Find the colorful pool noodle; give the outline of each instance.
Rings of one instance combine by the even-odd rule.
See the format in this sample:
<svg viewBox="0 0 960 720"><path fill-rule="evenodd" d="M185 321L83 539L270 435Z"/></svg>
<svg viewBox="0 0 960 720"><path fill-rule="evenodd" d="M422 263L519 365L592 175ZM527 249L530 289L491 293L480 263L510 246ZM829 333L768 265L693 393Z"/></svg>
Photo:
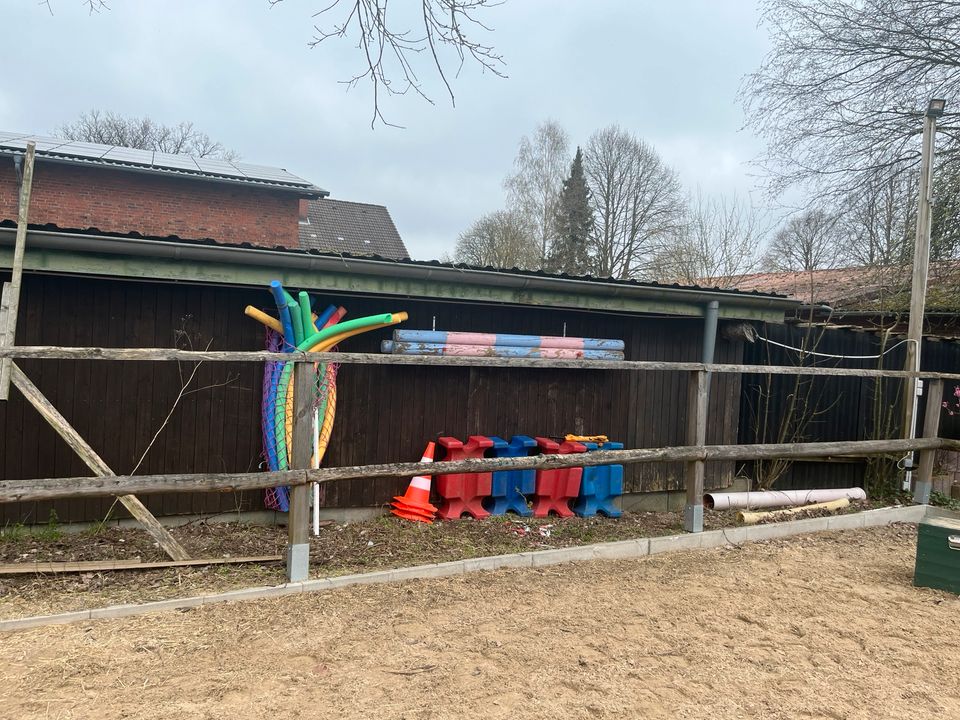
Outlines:
<svg viewBox="0 0 960 720"><path fill-rule="evenodd" d="M384 314L359 318L344 323L331 326L314 334L299 345L296 350L304 352L312 351L323 352L344 339L365 332L401 322L407 318L407 312ZM279 470L286 470L289 466L288 422L292 432L292 412L288 412L288 396L294 363L286 362L277 385L277 391L274 397L275 432Z"/></svg>
<svg viewBox="0 0 960 720"><path fill-rule="evenodd" d="M301 322L305 333L310 334L316 331L308 293L301 290L298 294L298 307L301 317Z"/></svg>
<svg viewBox="0 0 960 720"><path fill-rule="evenodd" d="M314 324L317 329L323 329L332 315L337 311L337 306L330 304L324 312L317 317Z"/></svg>
<svg viewBox="0 0 960 720"><path fill-rule="evenodd" d="M284 339L283 350L292 349L296 345L293 327L285 292L280 282L275 280L270 282L270 289L276 305L282 329L282 334Z"/></svg>
<svg viewBox="0 0 960 720"><path fill-rule="evenodd" d="M309 328L305 328L303 325L302 318L300 311L299 304L295 302L288 304L288 310L291 316L292 324L295 340L295 344L298 345L303 341Z"/></svg>
<svg viewBox="0 0 960 720"><path fill-rule="evenodd" d="M623 351L625 347L624 340L591 338L523 335L415 330L394 330L393 339L399 342L463 345L554 348L585 350L604 350Z"/></svg>
<svg viewBox="0 0 960 720"><path fill-rule="evenodd" d="M589 350L548 347L491 346L411 342L402 342L386 340L381 342L381 352L399 355L499 357L510 358L610 360L623 360L625 355L621 352L612 350Z"/></svg>
<svg viewBox="0 0 960 720"><path fill-rule="evenodd" d="M280 321L255 307L248 304L244 311L247 316L257 321L279 334L283 334L283 329ZM276 351L280 351L279 346Z"/></svg>

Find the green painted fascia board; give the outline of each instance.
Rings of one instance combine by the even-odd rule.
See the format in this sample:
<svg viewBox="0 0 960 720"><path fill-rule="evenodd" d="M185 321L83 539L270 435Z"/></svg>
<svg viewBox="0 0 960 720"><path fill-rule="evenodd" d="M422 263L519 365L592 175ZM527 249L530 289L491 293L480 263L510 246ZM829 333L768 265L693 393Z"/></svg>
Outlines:
<svg viewBox="0 0 960 720"><path fill-rule="evenodd" d="M198 283L266 287L271 280L279 279L285 286L309 291L330 293L345 292L470 302L480 302L612 312L696 316L704 315L704 304L681 299L632 297L628 295L590 295L582 293L506 287L465 282L461 283L348 272L269 267L256 265L176 260L172 258L94 253L45 248L31 248L28 244L23 267L29 271ZM723 299L718 310L721 318L783 323L784 308L740 305ZM13 251L11 247L0 247L0 267L11 267ZM668 297L671 290L667 289L661 294Z"/></svg>

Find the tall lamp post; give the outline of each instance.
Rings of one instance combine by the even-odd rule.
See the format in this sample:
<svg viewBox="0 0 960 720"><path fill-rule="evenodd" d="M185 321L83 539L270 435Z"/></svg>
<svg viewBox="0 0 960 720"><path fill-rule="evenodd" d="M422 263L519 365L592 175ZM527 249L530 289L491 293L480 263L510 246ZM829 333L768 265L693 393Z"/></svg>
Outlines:
<svg viewBox="0 0 960 720"><path fill-rule="evenodd" d="M919 196L914 253L905 370L919 372L930 250L932 194L932 169L937 118L944 114L946 100L931 98L924 116ZM922 392L922 381L917 378L912 381L905 381L904 404L904 437L911 439L916 437L917 398ZM930 482L918 482L914 490L914 501L922 503L928 502L931 489ZM914 453L910 452L905 461L906 472L903 489L908 491L911 486ZM928 401L940 402L940 397Z"/></svg>

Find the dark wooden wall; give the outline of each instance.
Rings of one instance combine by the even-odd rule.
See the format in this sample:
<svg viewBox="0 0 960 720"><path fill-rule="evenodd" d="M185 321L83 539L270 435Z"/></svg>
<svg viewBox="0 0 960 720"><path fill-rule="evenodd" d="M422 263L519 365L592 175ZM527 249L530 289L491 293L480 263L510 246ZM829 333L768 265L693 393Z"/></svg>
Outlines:
<svg viewBox="0 0 960 720"><path fill-rule="evenodd" d="M804 441L861 440L900 437L902 381L893 379L822 377L803 379L800 395L808 397L815 412L806 428ZM765 375L744 375L740 422L740 443L777 442L774 433L781 417L787 413L796 389L795 378L788 376L772 376L769 386ZM884 349L882 336L876 332L851 328L820 329L810 335L807 346L821 353L848 356L844 359L820 358L804 364L835 367L902 369L905 361L905 346L892 347L903 338L888 339L885 347L892 349L883 357L882 366L877 359L857 359L849 356L867 356L880 354ZM838 462L796 461L775 486L781 489L800 489L856 486L864 483L865 462L858 458ZM960 365L960 342L925 339L921 355L921 368L935 372L956 372ZM797 353L759 341L745 349L744 362L748 364L799 365ZM764 325L758 329L761 335L777 342L796 347L802 347L807 330L798 325ZM952 417L945 413L941 419L940 434L945 437L960 438L960 414ZM922 421L927 398L921 397L918 409L919 425ZM939 401L951 399L955 387L948 385ZM752 464L746 464L745 473L752 475ZM763 400L769 394L769 404Z"/></svg>
<svg viewBox="0 0 960 720"><path fill-rule="evenodd" d="M679 373L479 369L344 365L339 371L337 420L325 466L418 460L427 441L440 435L499 434L555 435L604 433L634 448L684 443L686 377ZM25 279L17 343L74 346L141 347L182 347L249 350L263 348L264 329L242 314L246 304L270 307L267 290L31 275ZM24 370L117 473L129 473L163 422L192 367L171 362L22 361ZM256 363L202 364L189 394L181 400L137 473L251 471L261 466L260 414L262 369ZM320 301L345 304L351 317L405 309L411 316L405 327L445 329L541 334L566 334L625 339L628 359L685 361L700 359L702 320L643 317L392 298L320 297ZM4 478L62 477L88 474L83 465L14 390L11 401L0 404L0 474ZM156 514L216 513L261 508L261 493L159 495L142 498ZM0 523L45 522L53 509L62 522L103 519L113 500L92 499L0 505ZM739 423L740 378L725 375L714 377L708 443L736 442ZM346 481L323 488L325 506L381 506L405 487L404 481ZM683 468L676 464L627 466L626 486L629 491L681 489ZM349 340L342 350L377 351L388 329ZM727 485L734 469L731 464L710 464L707 487ZM741 362L742 345L721 339L716 349L719 362Z"/></svg>

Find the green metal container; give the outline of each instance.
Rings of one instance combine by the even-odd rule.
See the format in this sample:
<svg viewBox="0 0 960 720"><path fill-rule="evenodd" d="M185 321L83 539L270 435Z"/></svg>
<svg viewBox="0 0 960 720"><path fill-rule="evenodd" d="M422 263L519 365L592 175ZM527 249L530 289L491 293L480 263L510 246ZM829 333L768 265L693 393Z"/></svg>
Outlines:
<svg viewBox="0 0 960 720"><path fill-rule="evenodd" d="M918 586L938 589L960 594L960 520L943 517L926 519L919 524L914 584Z"/></svg>

